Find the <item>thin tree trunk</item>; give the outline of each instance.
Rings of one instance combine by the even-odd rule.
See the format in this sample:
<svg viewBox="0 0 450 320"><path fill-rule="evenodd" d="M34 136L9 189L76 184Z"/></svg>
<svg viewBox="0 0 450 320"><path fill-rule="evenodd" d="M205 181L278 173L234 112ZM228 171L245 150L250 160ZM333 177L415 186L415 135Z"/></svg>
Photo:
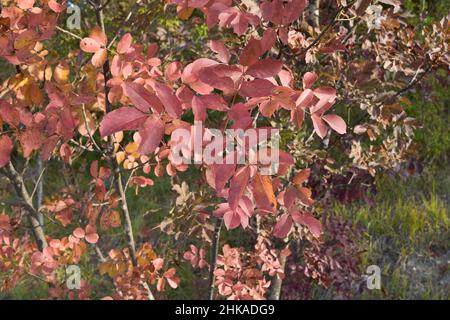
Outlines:
<svg viewBox="0 0 450 320"><path fill-rule="evenodd" d="M114 167L114 181L115 187L120 197L122 205L122 210L124 215L125 223L125 230L127 238L129 248L133 264L136 265L136 249L133 230L132 225L131 217L128 206L126 195L123 184L122 177L120 170L120 168L115 161L115 158L111 160Z"/></svg>
<svg viewBox="0 0 450 320"><path fill-rule="evenodd" d="M134 237L131 218L128 205L120 168L116 160L116 156L114 150L112 137L108 137L108 153L114 174L114 184L117 192L119 193L125 225L124 227L127 240L127 244L130 251L133 266L137 267L136 250L135 239ZM109 89L107 83L111 76L110 71L109 59L107 59L103 66L105 101L105 109L106 113L111 112L111 105L108 99ZM97 7L95 8L97 23L106 35L103 13L103 5L101 0L96 0ZM141 283L148 293L148 298L151 300L155 300L154 296L150 288L146 282L142 281Z"/></svg>
<svg viewBox="0 0 450 320"><path fill-rule="evenodd" d="M213 237L211 247L210 267L209 284L209 300L213 300L214 299L215 289L215 274L214 274L216 267L216 263L219 250L220 238L221 230L223 223L223 219L221 218L217 218Z"/></svg>
<svg viewBox="0 0 450 320"><path fill-rule="evenodd" d="M38 172L36 191L36 208L38 211L38 219L42 227L43 229L44 227L44 217L42 213L39 210L43 203L44 187L43 163L42 159L38 156L37 161L37 174Z"/></svg>
<svg viewBox="0 0 450 320"><path fill-rule="evenodd" d="M309 6L309 15L308 20L311 25L315 28L319 27L320 25L320 0L311 0Z"/></svg>
<svg viewBox="0 0 450 320"><path fill-rule="evenodd" d="M17 172L11 161L4 169L5 175L9 178L16 192L18 197L22 200L22 204L26 211L28 212L27 217L32 229L32 232L38 247L41 251L47 247L47 243L44 231L42 225L39 220L39 212L35 208L31 197L26 188L22 175Z"/></svg>
<svg viewBox="0 0 450 320"><path fill-rule="evenodd" d="M269 298L271 300L278 300L280 299L282 286L283 280L277 276L276 275L272 281ZM283 255L280 259L281 268L284 272L286 265L286 261L287 257Z"/></svg>

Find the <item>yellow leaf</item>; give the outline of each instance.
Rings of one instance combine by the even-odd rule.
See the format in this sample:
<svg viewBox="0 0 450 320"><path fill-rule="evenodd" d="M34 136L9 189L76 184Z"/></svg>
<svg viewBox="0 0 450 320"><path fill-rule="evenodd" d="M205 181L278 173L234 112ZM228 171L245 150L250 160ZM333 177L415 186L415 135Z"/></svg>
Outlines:
<svg viewBox="0 0 450 320"><path fill-rule="evenodd" d="M189 19L189 18L192 14L194 10L194 8L192 8L186 7L188 8L183 8L177 12L178 16L181 20L185 20Z"/></svg>
<svg viewBox="0 0 450 320"><path fill-rule="evenodd" d="M125 160L126 156L125 152L121 151L122 152L117 152L116 155L116 159L118 164L120 164Z"/></svg>
<svg viewBox="0 0 450 320"><path fill-rule="evenodd" d="M63 61L56 66L54 73L54 78L57 83L62 84L69 82L70 69L67 63Z"/></svg>
<svg viewBox="0 0 450 320"><path fill-rule="evenodd" d="M133 154L132 155L136 153L139 147L137 143L133 142L131 143L130 143L125 147L125 151L129 154Z"/></svg>

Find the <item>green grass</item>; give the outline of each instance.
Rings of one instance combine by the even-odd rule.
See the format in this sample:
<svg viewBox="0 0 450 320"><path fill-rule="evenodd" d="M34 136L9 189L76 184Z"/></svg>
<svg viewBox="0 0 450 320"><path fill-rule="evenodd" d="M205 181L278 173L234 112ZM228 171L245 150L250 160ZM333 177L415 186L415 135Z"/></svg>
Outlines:
<svg viewBox="0 0 450 320"><path fill-rule="evenodd" d="M336 205L335 214L351 219L365 228L365 233L359 244L363 252L361 267L362 274L369 265L379 265L382 271L382 290L365 291L354 298L371 299L449 299L450 276L448 272L448 262L450 255L450 236L449 232L450 220L448 208L448 190L450 190L450 179L447 172L425 172L421 177L411 177L406 180L396 177L383 176L377 180L377 193L374 206L358 205L347 207Z"/></svg>

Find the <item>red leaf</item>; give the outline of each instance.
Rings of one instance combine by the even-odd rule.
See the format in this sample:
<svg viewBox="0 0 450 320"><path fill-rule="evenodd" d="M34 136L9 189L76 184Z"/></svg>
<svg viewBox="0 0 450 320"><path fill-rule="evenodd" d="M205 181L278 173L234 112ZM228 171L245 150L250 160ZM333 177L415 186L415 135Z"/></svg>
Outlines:
<svg viewBox="0 0 450 320"><path fill-rule="evenodd" d="M120 131L131 130L138 130L144 123L148 116L144 113L135 108L126 107L122 107L111 112L105 115L100 125L100 133L102 137L108 136Z"/></svg>
<svg viewBox="0 0 450 320"><path fill-rule="evenodd" d="M197 121L205 121L207 116L206 109L207 109L205 105L201 99L197 96L194 96L192 102L192 108L194 115L194 120Z"/></svg>
<svg viewBox="0 0 450 320"><path fill-rule="evenodd" d="M240 56L240 64L245 66L249 66L257 62L262 54L261 44L260 41L252 37L249 41L247 45L242 52Z"/></svg>
<svg viewBox="0 0 450 320"><path fill-rule="evenodd" d="M58 142L59 138L57 135L54 135L44 140L43 143L40 156L41 160L45 161L49 160Z"/></svg>
<svg viewBox="0 0 450 320"><path fill-rule="evenodd" d="M1 135L3 136L0 136L0 168L4 167L6 165L10 162L10 156L13 149L13 143L9 136L5 135Z"/></svg>
<svg viewBox="0 0 450 320"><path fill-rule="evenodd" d="M278 60L270 59L266 59L258 61L254 64L253 64L248 68L247 73L248 74L256 78L261 78L261 79L273 77L275 76L281 71L282 67L282 62Z"/></svg>
<svg viewBox="0 0 450 320"><path fill-rule="evenodd" d="M126 95L130 100L136 108L143 112L148 112L152 107L159 112L162 112L163 107L154 94L150 92L141 84L134 82L124 82L123 86Z"/></svg>
<svg viewBox="0 0 450 320"><path fill-rule="evenodd" d="M298 197L298 190L293 186L289 186L284 193L280 193L284 196L280 199L282 201L282 205L289 209L294 205Z"/></svg>
<svg viewBox="0 0 450 320"><path fill-rule="evenodd" d="M141 140L139 148L139 152L143 154L148 154L154 152L159 145L164 135L164 125L163 121L154 115L146 120L142 130L138 132L142 140Z"/></svg>
<svg viewBox="0 0 450 320"><path fill-rule="evenodd" d="M228 200L231 210L235 212L239 203L241 199L244 194L246 188L250 177L250 169L247 165L238 171L232 179L230 183L230 187L229 191Z"/></svg>
<svg viewBox="0 0 450 320"><path fill-rule="evenodd" d="M275 43L277 39L277 34L275 30L273 29L266 29L264 32L263 36L260 43L262 51L264 53L268 51L272 48Z"/></svg>
<svg viewBox="0 0 450 320"><path fill-rule="evenodd" d="M330 114L322 116L322 119L334 130L340 134L346 134L347 130L347 127L345 122L340 116L332 114Z"/></svg>
<svg viewBox="0 0 450 320"><path fill-rule="evenodd" d="M41 146L42 144L42 140L41 131L37 128L31 128L33 129L28 129L20 135L19 139L23 150L23 154L25 158L28 158L34 150L38 150Z"/></svg>
<svg viewBox="0 0 450 320"><path fill-rule="evenodd" d="M186 66L184 70L182 75L182 79L183 83L187 84L195 91L200 94L208 94L212 92L214 88L204 83L199 79L201 70L206 67L218 64L216 61L209 59L201 58Z"/></svg>
<svg viewBox="0 0 450 320"><path fill-rule="evenodd" d="M292 218L295 222L299 224L307 227L315 237L320 237L320 236L322 232L322 226L319 220L318 220L312 215L308 213L304 213L304 214L298 212L294 212L293 214L292 212Z"/></svg>
<svg viewBox="0 0 450 320"><path fill-rule="evenodd" d="M271 82L267 80L263 79L256 79L256 80L244 82L241 87L240 92L241 95L248 97L264 97L272 95L272 92L275 87L275 85Z"/></svg>
<svg viewBox="0 0 450 320"><path fill-rule="evenodd" d="M179 100L169 87L165 85L160 83L156 83L155 86L156 92L159 99L160 99L164 106L167 113L171 116L175 118L178 118L182 113L182 109L181 104Z"/></svg>
<svg viewBox="0 0 450 320"><path fill-rule="evenodd" d="M288 214L283 214L278 221L274 228L273 235L279 238L286 238L288 235L292 227L293 223L291 216Z"/></svg>
<svg viewBox="0 0 450 320"><path fill-rule="evenodd" d="M213 52L217 53L217 56L218 60L224 63L228 64L228 63L230 59L230 54L227 48L222 41L211 40L210 43L210 47Z"/></svg>
<svg viewBox="0 0 450 320"><path fill-rule="evenodd" d="M206 172L207 183L219 193L222 191L226 184L233 175L236 168L236 164L212 164Z"/></svg>

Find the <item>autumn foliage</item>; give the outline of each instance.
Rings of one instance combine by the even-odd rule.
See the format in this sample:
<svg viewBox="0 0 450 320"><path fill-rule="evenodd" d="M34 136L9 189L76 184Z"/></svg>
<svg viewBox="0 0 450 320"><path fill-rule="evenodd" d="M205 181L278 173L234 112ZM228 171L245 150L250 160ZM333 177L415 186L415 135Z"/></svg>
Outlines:
<svg viewBox="0 0 450 320"><path fill-rule="evenodd" d="M109 30L99 14L88 31L80 36L64 29L65 1L16 0L2 7L0 22L0 57L15 69L8 79L2 79L0 98L0 167L17 202L10 204L0 215L0 291L10 291L25 277L35 277L48 284L49 298L159 299L183 285L181 267L202 275L209 295L203 298L252 299L280 298L273 284L284 279L287 267L298 272L313 272L312 277L326 287L337 277L320 268L313 269L313 252L322 252L322 235L331 229L329 222L324 225L316 204L335 196L334 181L351 171L351 179L344 180L348 187L387 166L394 167L408 151L415 121L404 113L401 97L428 74L448 63L448 23L445 19L416 38L396 1L329 1L333 13L311 20L310 7L315 1L295 0L232 1L228 0L168 0L164 8L166 14L175 13L182 23L206 24L211 36L201 54L179 59L171 52L160 53L158 43L145 40L131 29L114 33ZM273 175L261 175L262 163L180 164L174 161L174 132L181 128L192 131L196 122L225 133L225 129L260 130L268 127L282 129L278 168ZM129 197L134 193L142 198L163 181L170 181L176 200L154 225L134 224L138 216ZM67 265L94 266L95 277L104 279L109 288L103 296L92 297L92 284L82 279L80 290L67 289L64 278ZM57 170L61 183L38 201L37 191L47 173L41 169L34 184L27 176L39 163ZM54 47L55 39L62 35L78 43L64 56ZM337 18L352 17L374 35L370 40L350 24L337 25ZM334 164L329 149L334 143L345 160L335 172L328 168ZM311 244L300 254L310 258L306 267L296 260L299 242ZM96 13L109 11L108 4L89 0ZM239 231L247 239L239 244L227 235ZM220 156L228 159L237 157L235 149ZM206 145L211 139L200 131L201 143ZM386 146L370 144L381 136ZM187 173L194 177L190 185L183 180ZM166 246L156 240L166 236ZM285 286L298 286L290 279ZM302 139L298 132L307 132Z"/></svg>

